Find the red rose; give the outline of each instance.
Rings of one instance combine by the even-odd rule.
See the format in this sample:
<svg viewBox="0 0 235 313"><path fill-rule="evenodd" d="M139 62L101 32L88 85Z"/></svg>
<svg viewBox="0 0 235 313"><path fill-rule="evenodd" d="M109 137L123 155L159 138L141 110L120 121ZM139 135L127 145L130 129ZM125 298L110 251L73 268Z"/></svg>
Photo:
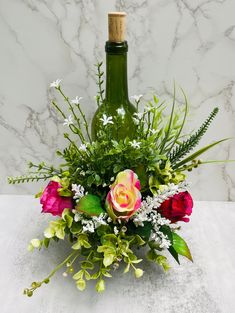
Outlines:
<svg viewBox="0 0 235 313"><path fill-rule="evenodd" d="M72 209L72 198L70 197L63 197L59 195L58 190L61 186L58 182L52 181L50 181L46 188L44 190L42 195L40 199L40 203L42 204L42 212L45 213L50 213L53 215L57 215L61 216L62 213L65 208L70 209Z"/></svg>
<svg viewBox="0 0 235 313"><path fill-rule="evenodd" d="M164 201L158 209L159 213L164 217L168 219L173 223L180 221L189 222L189 218L184 216L188 215L187 216L191 215L193 206L193 200L191 196L188 192L182 192L175 195L167 200Z"/></svg>

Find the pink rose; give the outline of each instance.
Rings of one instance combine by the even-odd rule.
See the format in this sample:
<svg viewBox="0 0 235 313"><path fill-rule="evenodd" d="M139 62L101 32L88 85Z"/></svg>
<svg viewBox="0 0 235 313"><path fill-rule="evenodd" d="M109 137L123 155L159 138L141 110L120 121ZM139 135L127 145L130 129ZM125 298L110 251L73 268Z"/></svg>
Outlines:
<svg viewBox="0 0 235 313"><path fill-rule="evenodd" d="M157 210L159 211L162 216L168 219L173 223L180 221L189 222L189 218L185 216L187 216L191 215L193 206L193 201L191 195L186 191L187 192L183 192L176 194L172 197L164 201L161 205Z"/></svg>
<svg viewBox="0 0 235 313"><path fill-rule="evenodd" d="M141 205L140 181L138 179L137 175L131 170L128 169L118 174L114 183L110 186L110 190L107 196L106 201L106 208L108 213L113 220L116 220L116 218L127 219L135 213L135 211L139 209Z"/></svg>
<svg viewBox="0 0 235 313"><path fill-rule="evenodd" d="M58 189L62 187L61 184L55 181L50 181L47 186L44 190L42 195L40 199L40 203L42 204L42 212L45 213L50 213L55 216L57 215L61 216L62 213L65 208L70 209L72 209L72 198L70 197L63 197L59 195L58 190Z"/></svg>

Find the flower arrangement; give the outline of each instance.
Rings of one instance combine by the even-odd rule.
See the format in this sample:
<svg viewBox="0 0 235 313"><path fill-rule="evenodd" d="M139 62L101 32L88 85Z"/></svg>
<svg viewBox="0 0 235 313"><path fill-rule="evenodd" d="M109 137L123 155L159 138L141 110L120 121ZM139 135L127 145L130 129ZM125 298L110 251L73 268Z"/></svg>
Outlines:
<svg viewBox="0 0 235 313"><path fill-rule="evenodd" d="M42 239L32 239L28 246L28 251L47 249L51 243L66 239L71 247L71 253L43 281L36 281L23 291L28 296L32 296L35 290L44 284L48 284L55 272L64 267L64 276L72 275L78 289L82 291L86 288L87 280L97 280L96 289L99 293L105 290L105 279L112 277L112 271L117 270L121 263L125 263L124 274L132 270L136 278L140 278L144 272L140 264L142 260L138 255L138 248L143 247L148 260L159 265L167 272L170 268L167 258L163 253L166 249L178 264L180 255L192 261L191 253L185 241L178 233L180 229L179 222L189 222L189 217L192 213L193 203L186 180L186 173L207 162L200 161L199 156L211 148L227 139L216 141L192 153L218 112L218 108L214 109L198 130L187 135L182 133L188 113L188 101L182 89L183 101L180 105L176 103L175 86L170 115L165 113L168 106L156 96L144 106L143 111L139 109L142 96L133 96L137 111L133 116L136 127L134 138L118 139L118 134L125 112L120 107L115 116L109 116L104 112L100 117L101 127L96 140L92 141L87 120L81 108L81 98L77 97L71 101L64 93L61 86L61 80L57 80L50 85L57 90L67 105L69 117L54 99L52 104L63 119L63 125L69 129L71 133L63 133L70 145L62 151L57 151L57 155L63 160L59 167L49 166L43 162L39 164L29 163L29 173L24 176L7 178L11 184L37 181L50 179L48 185L35 196L41 199L42 213L51 213L54 217L46 228ZM98 64L98 81L99 91L96 99L98 107L104 100L103 96L101 64ZM110 136L115 133L116 139Z"/></svg>

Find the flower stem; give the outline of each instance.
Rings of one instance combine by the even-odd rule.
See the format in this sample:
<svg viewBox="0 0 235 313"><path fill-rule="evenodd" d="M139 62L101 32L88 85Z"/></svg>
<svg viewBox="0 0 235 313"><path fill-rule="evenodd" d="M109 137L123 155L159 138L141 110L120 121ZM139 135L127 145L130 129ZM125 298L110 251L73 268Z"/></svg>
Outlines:
<svg viewBox="0 0 235 313"><path fill-rule="evenodd" d="M76 254L78 254L78 252L77 251L73 251L70 255L54 268L46 278L40 282L34 282L31 284L31 288L28 288L24 289L24 294L30 297L32 296L34 291L42 285L43 283L48 284L50 282L50 278L61 268Z"/></svg>

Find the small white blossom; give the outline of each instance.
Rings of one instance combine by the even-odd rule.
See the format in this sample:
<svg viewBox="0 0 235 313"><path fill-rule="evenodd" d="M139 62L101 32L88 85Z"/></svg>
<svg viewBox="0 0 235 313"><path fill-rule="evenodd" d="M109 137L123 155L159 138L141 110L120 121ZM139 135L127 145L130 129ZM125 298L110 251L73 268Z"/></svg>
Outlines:
<svg viewBox="0 0 235 313"><path fill-rule="evenodd" d="M82 214L78 212L76 212L74 216L74 221L77 222L81 221L83 218Z"/></svg>
<svg viewBox="0 0 235 313"><path fill-rule="evenodd" d="M102 213L98 216L94 216L90 219L82 219L81 222L83 226L82 230L85 234L87 232L90 233L94 233L96 229L102 225L107 225L107 217L108 217L107 213Z"/></svg>
<svg viewBox="0 0 235 313"><path fill-rule="evenodd" d="M107 185L108 184L104 183L103 182L102 187L106 187Z"/></svg>
<svg viewBox="0 0 235 313"><path fill-rule="evenodd" d="M132 140L134 141L130 142L130 144L133 148L138 149L140 148L140 144L142 143L135 141L137 140Z"/></svg>
<svg viewBox="0 0 235 313"><path fill-rule="evenodd" d="M85 176L86 174L84 170L83 169L80 173L81 176Z"/></svg>
<svg viewBox="0 0 235 313"><path fill-rule="evenodd" d="M80 102L83 98L81 97L76 96L75 99L71 100L71 103L74 104L79 104Z"/></svg>
<svg viewBox="0 0 235 313"><path fill-rule="evenodd" d="M87 149L87 148L86 144L81 144L79 148L80 151L86 151Z"/></svg>
<svg viewBox="0 0 235 313"><path fill-rule="evenodd" d="M110 180L111 182L115 180L114 176L113 178L112 176Z"/></svg>
<svg viewBox="0 0 235 313"><path fill-rule="evenodd" d="M116 236L119 232L118 228L115 226L114 227L114 233Z"/></svg>
<svg viewBox="0 0 235 313"><path fill-rule="evenodd" d="M109 124L114 124L112 119L113 119L110 115L109 117L105 114L103 114L102 118L99 119L103 122L103 126L105 126Z"/></svg>
<svg viewBox="0 0 235 313"><path fill-rule="evenodd" d="M118 115L119 115L123 118L125 115L125 110L122 108L118 108L117 111Z"/></svg>
<svg viewBox="0 0 235 313"><path fill-rule="evenodd" d="M139 120L142 119L144 113L140 112L136 112L132 115L135 117L139 119Z"/></svg>
<svg viewBox="0 0 235 313"><path fill-rule="evenodd" d="M130 97L136 102L139 102L140 100L143 96L144 95L135 95L133 96Z"/></svg>
<svg viewBox="0 0 235 313"><path fill-rule="evenodd" d="M72 115L69 115L69 117L65 119L64 120L63 126L69 126L73 124L73 120Z"/></svg>
<svg viewBox="0 0 235 313"><path fill-rule="evenodd" d="M138 125L140 121L140 120L134 117L133 116L133 121L135 125Z"/></svg>
<svg viewBox="0 0 235 313"><path fill-rule="evenodd" d="M82 231L85 232L94 233L95 229L94 224L92 220L83 220L81 221L84 226L83 225Z"/></svg>
<svg viewBox="0 0 235 313"><path fill-rule="evenodd" d="M108 216L107 222L110 223L112 222L112 219L109 217Z"/></svg>
<svg viewBox="0 0 235 313"><path fill-rule="evenodd" d="M153 135L157 134L158 132L158 130L154 129L150 129L149 132Z"/></svg>
<svg viewBox="0 0 235 313"><path fill-rule="evenodd" d="M74 191L74 197L72 198L77 199L79 199L83 197L84 195L85 190L83 186L74 184L72 184L72 191Z"/></svg>
<svg viewBox="0 0 235 313"><path fill-rule="evenodd" d="M102 225L107 225L106 218L107 218L107 214L106 213L102 213L97 217L98 216L93 216L92 218L94 225L95 229L96 229Z"/></svg>
<svg viewBox="0 0 235 313"><path fill-rule="evenodd" d="M62 80L60 79L56 79L58 80L54 81L50 84L50 88L59 88L60 86L60 84Z"/></svg>
<svg viewBox="0 0 235 313"><path fill-rule="evenodd" d="M69 275L65 272L61 275L63 275L63 277L67 277Z"/></svg>

